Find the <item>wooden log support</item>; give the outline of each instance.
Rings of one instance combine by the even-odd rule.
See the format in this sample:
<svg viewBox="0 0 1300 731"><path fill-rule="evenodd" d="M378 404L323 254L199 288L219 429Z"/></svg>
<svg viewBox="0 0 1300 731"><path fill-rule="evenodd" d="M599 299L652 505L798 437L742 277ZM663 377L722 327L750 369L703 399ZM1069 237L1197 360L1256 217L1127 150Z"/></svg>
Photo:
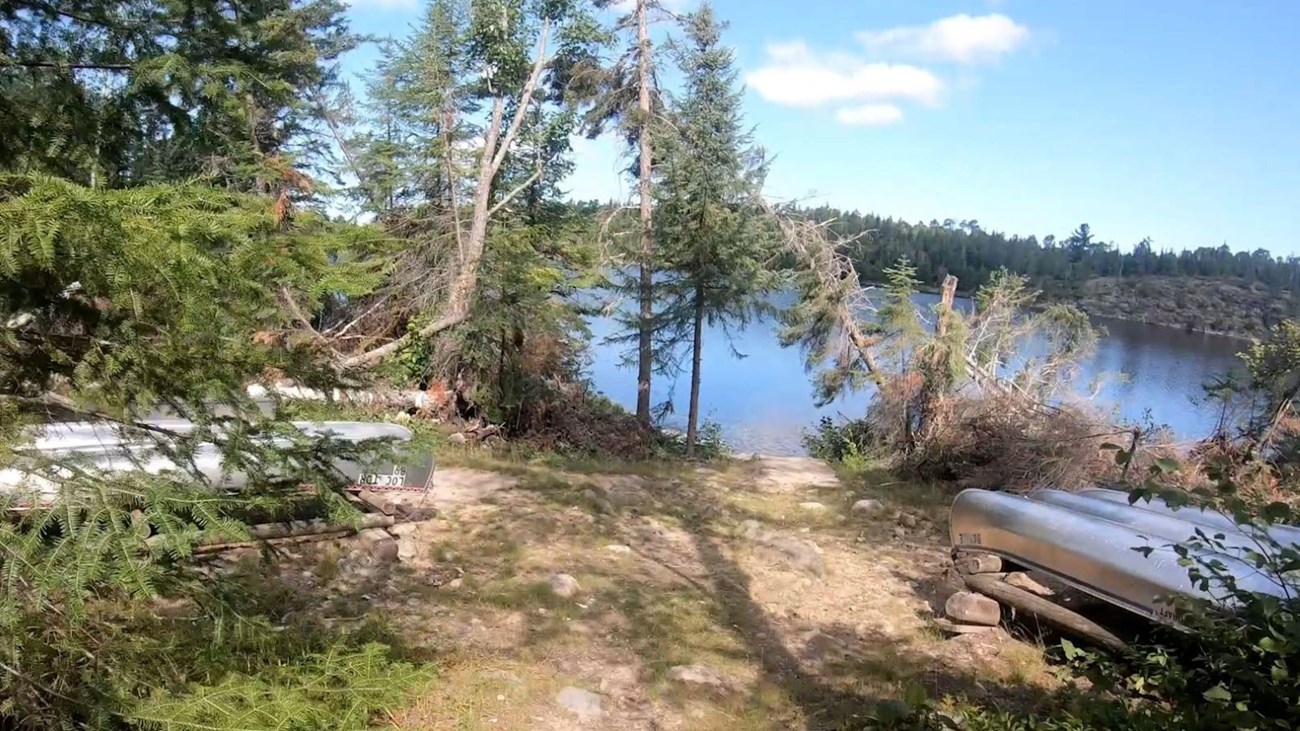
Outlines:
<svg viewBox="0 0 1300 731"><path fill-rule="evenodd" d="M230 550L258 547L262 545L298 545L338 539L352 535L353 531L349 530L310 534L269 539L262 541L247 541L205 544L198 546L193 550L197 556L208 556Z"/></svg>
<svg viewBox="0 0 1300 731"><path fill-rule="evenodd" d="M971 589L1021 611L1026 612L1061 630L1115 651L1124 652L1129 648L1124 641L1098 624L1073 611L1004 582L997 578L982 573L964 576L965 583Z"/></svg>
<svg viewBox="0 0 1300 731"><path fill-rule="evenodd" d="M201 554L217 552L229 549L255 546L261 542L280 543L303 543L340 537L371 528L388 528L396 524L396 518L390 515L374 514L363 514L355 526L333 523L323 520L303 520L250 526L250 540L232 542L218 539L200 542L194 552ZM157 543L163 536L154 536L146 540L147 543Z"/></svg>
<svg viewBox="0 0 1300 731"><path fill-rule="evenodd" d="M264 540L342 531L358 531L370 528L389 528L397 521L392 516L380 514L363 514L355 526L338 524L319 519L303 521L303 520L256 525L249 528L251 537Z"/></svg>

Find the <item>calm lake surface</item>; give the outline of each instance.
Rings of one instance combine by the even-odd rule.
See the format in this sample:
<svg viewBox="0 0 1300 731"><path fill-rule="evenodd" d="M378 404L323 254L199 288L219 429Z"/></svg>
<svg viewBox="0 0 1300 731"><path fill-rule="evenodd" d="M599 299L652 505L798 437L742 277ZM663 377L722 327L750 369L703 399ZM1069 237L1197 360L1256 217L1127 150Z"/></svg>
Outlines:
<svg viewBox="0 0 1300 731"><path fill-rule="evenodd" d="M701 416L721 424L726 441L737 451L786 455L802 454L801 431L823 416L855 418L862 415L872 395L866 391L849 395L820 409L813 405L811 380L805 370L799 348L781 348L776 336L776 323L768 319L731 333L731 340L719 329L706 330L702 363ZM1123 321L1097 319L1095 323L1107 329L1093 357L1083 367L1078 383L1083 390L1100 377L1103 385L1093 403L1123 418L1169 425L1182 440L1206 436L1215 424L1213 410L1196 405L1203 395L1201 385L1213 376L1240 367L1236 353L1245 347L1243 341ZM592 332L592 358L588 373L596 389L630 409L635 409L636 389L635 369L621 366L623 346L602 342L617 329L611 319L597 318L588 321ZM666 419L667 426L681 427L685 423L689 393L689 372L673 380L657 376L652 388L656 404L672 396L675 412ZM918 295L918 305L927 307L937 300L933 295ZM779 305L788 304L788 298L780 298Z"/></svg>

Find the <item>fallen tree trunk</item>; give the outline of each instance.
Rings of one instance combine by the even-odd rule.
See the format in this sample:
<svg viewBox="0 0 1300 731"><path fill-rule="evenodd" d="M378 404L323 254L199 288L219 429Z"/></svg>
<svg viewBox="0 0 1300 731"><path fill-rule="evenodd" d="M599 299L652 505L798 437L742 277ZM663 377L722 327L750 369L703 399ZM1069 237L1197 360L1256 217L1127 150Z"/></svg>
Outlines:
<svg viewBox="0 0 1300 731"><path fill-rule="evenodd" d="M338 531L270 539L265 541L249 541L216 543L197 546L194 553L199 556L206 556L231 550L257 547L263 545L296 545L319 542L341 538L352 535L353 531L349 530Z"/></svg>
<svg viewBox="0 0 1300 731"><path fill-rule="evenodd" d="M389 528L397 522L394 516L380 514L363 514L355 525L345 525L318 519L254 525L249 528L250 540L233 542L216 538L201 541L195 549L196 554L235 547L256 545L260 542L329 534L344 535L371 528ZM154 536L147 539L147 543L156 543L162 540L164 536Z"/></svg>
<svg viewBox="0 0 1300 731"><path fill-rule="evenodd" d="M969 588L1014 608L1030 614L1061 630L1080 637L1117 652L1125 652L1128 648L1127 643L1100 625L1071 610L1004 582L1000 578L987 574L964 575L964 581Z"/></svg>

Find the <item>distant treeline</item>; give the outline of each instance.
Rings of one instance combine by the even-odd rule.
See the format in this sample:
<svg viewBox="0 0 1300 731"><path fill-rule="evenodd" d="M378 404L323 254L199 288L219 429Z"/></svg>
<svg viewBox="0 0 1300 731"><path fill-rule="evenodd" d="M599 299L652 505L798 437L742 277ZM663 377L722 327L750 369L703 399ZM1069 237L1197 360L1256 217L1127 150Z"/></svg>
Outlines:
<svg viewBox="0 0 1300 731"><path fill-rule="evenodd" d="M1115 244L1098 240L1086 223L1064 238L1009 235L982 229L978 221L933 220L928 223L915 223L873 215L822 207L806 209L807 216L821 222L830 221L835 233L859 237L855 263L864 281L883 281L883 270L905 256L915 264L921 282L938 284L947 273L958 277L962 291L977 289L991 273L1003 267L1028 276L1048 294L1074 289L1077 284L1096 277L1185 276L1244 280L1248 283L1261 283L1276 291L1300 289L1300 257L1275 257L1263 248L1248 252L1233 252L1227 245L1186 250L1157 249L1148 238L1136 243L1130 251L1120 251Z"/></svg>

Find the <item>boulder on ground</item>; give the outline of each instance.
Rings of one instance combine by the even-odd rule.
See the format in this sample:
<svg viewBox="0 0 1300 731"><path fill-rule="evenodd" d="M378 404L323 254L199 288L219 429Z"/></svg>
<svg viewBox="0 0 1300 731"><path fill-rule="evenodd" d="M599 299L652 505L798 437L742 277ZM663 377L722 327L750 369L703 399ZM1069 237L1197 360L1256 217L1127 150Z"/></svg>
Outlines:
<svg viewBox="0 0 1300 731"><path fill-rule="evenodd" d="M707 666L701 665L684 665L671 667L668 672L668 678L684 685L698 687L716 691L726 691L732 689L735 684L732 679Z"/></svg>
<svg viewBox="0 0 1300 731"><path fill-rule="evenodd" d="M385 530L381 528L370 528L360 531L357 535L358 541L373 560L382 563L386 563L398 560L399 556L399 547L397 541Z"/></svg>
<svg viewBox="0 0 1300 731"><path fill-rule="evenodd" d="M580 589L580 585L574 577L568 574L558 573L550 576L548 580L548 584L552 592L557 596L568 599L574 597Z"/></svg>
<svg viewBox="0 0 1300 731"><path fill-rule="evenodd" d="M871 499L863 499L857 501L852 505L851 512L860 515L874 515L884 511L884 505L879 500Z"/></svg>
<svg viewBox="0 0 1300 731"><path fill-rule="evenodd" d="M567 710L583 719L592 719L603 715L601 706L602 700L599 694L572 686L568 686L559 691L556 697L556 703Z"/></svg>
<svg viewBox="0 0 1300 731"><path fill-rule="evenodd" d="M961 624L992 626L998 625L1001 618L1000 605L993 599L973 592L959 591L949 597L945 604L945 614L955 622Z"/></svg>

